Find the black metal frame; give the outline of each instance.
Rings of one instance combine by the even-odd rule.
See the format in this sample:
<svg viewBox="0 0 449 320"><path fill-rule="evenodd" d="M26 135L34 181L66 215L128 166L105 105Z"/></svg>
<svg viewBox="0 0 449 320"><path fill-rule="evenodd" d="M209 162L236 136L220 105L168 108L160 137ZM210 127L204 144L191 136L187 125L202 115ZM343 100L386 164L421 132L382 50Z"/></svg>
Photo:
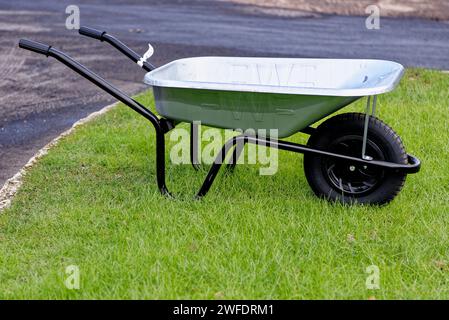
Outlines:
<svg viewBox="0 0 449 320"><path fill-rule="evenodd" d="M38 53L53 57L126 105L150 121L156 131L156 159L157 185L162 195L172 196L167 188L165 178L165 134L175 127L176 123L170 119L159 118L144 106L121 91L64 53L47 45L22 38L19 42L19 47ZM206 195L214 181L229 151L233 148L233 153L228 168L233 169L246 143L259 144L273 148L299 153L308 153L326 157L331 157L354 163L380 167L386 170L400 171L406 173L417 173L420 168L420 160L408 154L408 164L402 164L352 157L315 149L304 145L262 137L245 135L241 134L232 138L225 143L217 156L195 198L200 198ZM135 62L141 61L141 57L116 38L103 31L82 27L78 33L109 43ZM194 168L198 171L199 165L197 158L197 129L192 122L191 127L191 161ZM142 64L142 68L148 72L156 68L152 65L145 61ZM300 132L311 135L315 129L308 127Z"/></svg>

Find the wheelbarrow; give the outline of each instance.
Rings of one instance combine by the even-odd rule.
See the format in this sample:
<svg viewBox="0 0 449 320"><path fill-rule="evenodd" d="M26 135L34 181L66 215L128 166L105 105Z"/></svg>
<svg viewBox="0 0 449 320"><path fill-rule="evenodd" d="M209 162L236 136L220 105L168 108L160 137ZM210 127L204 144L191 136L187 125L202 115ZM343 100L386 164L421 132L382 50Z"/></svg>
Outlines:
<svg viewBox="0 0 449 320"><path fill-rule="evenodd" d="M106 32L82 26L78 33L110 44L147 71L143 81L152 87L159 117L144 106L62 52L48 45L24 39L20 40L19 47L55 58L150 121L156 131L156 157L157 185L163 195L172 196L165 183L165 134L183 122L191 123L191 163L197 169L196 149L197 121L208 126L228 129L253 130L265 129L267 133L275 129L278 136L241 133L226 141L212 164L196 197L201 198L207 194L229 152L232 151L231 163L227 165L232 169L235 165L245 144L260 144L272 148L304 154L304 168L306 179L316 195L331 201L380 205L390 202L402 189L407 175L420 171L420 160L406 152L400 137L387 125L375 116L377 95L391 91L397 86L405 69L398 63L380 60L338 59L245 58L241 57L196 57L177 60L157 68L119 40ZM365 112L340 114L326 120L316 127L311 125L363 97L368 97ZM310 135L307 145L278 140L299 132Z"/></svg>

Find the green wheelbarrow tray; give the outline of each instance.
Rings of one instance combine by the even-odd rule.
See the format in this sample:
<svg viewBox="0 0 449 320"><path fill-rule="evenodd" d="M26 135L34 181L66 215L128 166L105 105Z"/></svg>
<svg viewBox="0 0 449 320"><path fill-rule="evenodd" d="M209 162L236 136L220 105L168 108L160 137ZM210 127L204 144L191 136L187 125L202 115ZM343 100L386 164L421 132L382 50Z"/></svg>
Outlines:
<svg viewBox="0 0 449 320"><path fill-rule="evenodd" d="M264 129L269 135L270 129L276 129L278 137L282 138L292 135L364 96L371 96L391 91L395 88L403 74L404 68L398 63L380 60L338 59L248 58L223 57L198 57L176 60L145 74L144 82L153 87L157 112L167 118L184 122L200 121L204 125L222 128L237 129Z"/></svg>

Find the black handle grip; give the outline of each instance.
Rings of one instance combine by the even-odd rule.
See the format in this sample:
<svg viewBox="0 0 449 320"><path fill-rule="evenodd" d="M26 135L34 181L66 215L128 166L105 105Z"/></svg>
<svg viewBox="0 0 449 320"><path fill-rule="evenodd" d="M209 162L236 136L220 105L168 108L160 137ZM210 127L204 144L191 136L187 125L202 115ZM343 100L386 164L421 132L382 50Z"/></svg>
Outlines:
<svg viewBox="0 0 449 320"><path fill-rule="evenodd" d="M107 32L83 26L79 29L79 34L93 38L99 40L103 41L103 35Z"/></svg>
<svg viewBox="0 0 449 320"><path fill-rule="evenodd" d="M51 46L37 42L31 40L25 39L20 39L19 42L19 47L28 50L48 56Z"/></svg>

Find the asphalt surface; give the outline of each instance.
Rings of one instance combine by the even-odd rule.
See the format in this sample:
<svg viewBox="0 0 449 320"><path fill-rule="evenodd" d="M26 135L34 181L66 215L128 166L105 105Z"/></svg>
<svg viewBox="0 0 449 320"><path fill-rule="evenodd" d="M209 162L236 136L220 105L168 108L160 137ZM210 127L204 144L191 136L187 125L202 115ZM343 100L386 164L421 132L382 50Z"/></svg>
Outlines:
<svg viewBox="0 0 449 320"><path fill-rule="evenodd" d="M18 39L23 37L50 44L66 52L129 94L135 94L147 88L142 84L143 71L106 44L80 36L73 30L66 30L65 25L67 5L78 4L81 12L81 24L103 29L117 36L137 51L144 53L148 42L152 43L156 51L151 60L157 66L181 57L212 55L247 56L329 57L336 58L371 58L395 60L407 66L449 69L449 23L415 19L397 19L381 18L381 30L366 30L364 17L331 16L271 10L269 14L255 7L214 1L177 0L157 1L132 0L128 1L67 1L0 1L0 185L22 167L33 154L53 138L68 128L76 121L114 100L55 60L17 48Z"/></svg>

